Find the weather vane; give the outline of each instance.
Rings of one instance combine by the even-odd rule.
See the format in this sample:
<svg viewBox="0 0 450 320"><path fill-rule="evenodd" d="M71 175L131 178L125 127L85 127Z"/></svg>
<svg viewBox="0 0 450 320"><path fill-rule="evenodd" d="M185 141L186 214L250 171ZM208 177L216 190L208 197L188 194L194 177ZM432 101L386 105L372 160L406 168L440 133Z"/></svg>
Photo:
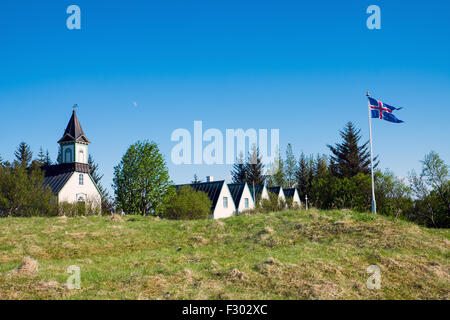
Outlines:
<svg viewBox="0 0 450 320"><path fill-rule="evenodd" d="M77 107L78 109L78 105L76 104L73 105L73 109L74 111Z"/></svg>

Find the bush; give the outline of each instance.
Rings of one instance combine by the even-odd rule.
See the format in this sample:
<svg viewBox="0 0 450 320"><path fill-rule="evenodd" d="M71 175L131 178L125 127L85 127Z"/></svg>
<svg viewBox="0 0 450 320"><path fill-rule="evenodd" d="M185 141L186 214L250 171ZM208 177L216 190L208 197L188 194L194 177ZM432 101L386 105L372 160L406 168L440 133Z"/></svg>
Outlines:
<svg viewBox="0 0 450 320"><path fill-rule="evenodd" d="M43 187L44 174L35 161L28 169L16 161L11 165L0 165L0 216L19 216L23 217L36 216L53 216L57 215L57 204L56 197L51 191L49 187Z"/></svg>
<svg viewBox="0 0 450 320"><path fill-rule="evenodd" d="M170 200L165 211L164 216L171 219L204 219L208 218L211 210L212 203L207 194L201 191L196 191L188 186L182 186L177 192Z"/></svg>
<svg viewBox="0 0 450 320"><path fill-rule="evenodd" d="M58 214L61 216L73 217L78 216L96 215L100 215L102 213L101 209L97 206L95 206L92 202L88 200L86 203L82 202L71 203L65 202L61 202L58 206Z"/></svg>
<svg viewBox="0 0 450 320"><path fill-rule="evenodd" d="M278 195L275 194L271 192L269 192L269 199L262 199L260 207L261 212L265 213L285 210L287 206L286 201L279 199Z"/></svg>

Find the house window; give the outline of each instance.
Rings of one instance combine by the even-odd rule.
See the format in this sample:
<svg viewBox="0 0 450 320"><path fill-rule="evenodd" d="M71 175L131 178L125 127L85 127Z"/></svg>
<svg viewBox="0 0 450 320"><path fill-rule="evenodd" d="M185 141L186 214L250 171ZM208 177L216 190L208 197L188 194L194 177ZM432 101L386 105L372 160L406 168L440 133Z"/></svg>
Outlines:
<svg viewBox="0 0 450 320"><path fill-rule="evenodd" d="M66 149L65 152L65 162L68 163L72 162L72 150L70 149Z"/></svg>
<svg viewBox="0 0 450 320"><path fill-rule="evenodd" d="M83 174L79 174L79 185L83 185L84 183L84 175Z"/></svg>
<svg viewBox="0 0 450 320"><path fill-rule="evenodd" d="M248 209L249 207L249 199L247 198L244 199L245 209Z"/></svg>
<svg viewBox="0 0 450 320"><path fill-rule="evenodd" d="M223 197L223 206L224 208L228 208L228 198L227 197Z"/></svg>

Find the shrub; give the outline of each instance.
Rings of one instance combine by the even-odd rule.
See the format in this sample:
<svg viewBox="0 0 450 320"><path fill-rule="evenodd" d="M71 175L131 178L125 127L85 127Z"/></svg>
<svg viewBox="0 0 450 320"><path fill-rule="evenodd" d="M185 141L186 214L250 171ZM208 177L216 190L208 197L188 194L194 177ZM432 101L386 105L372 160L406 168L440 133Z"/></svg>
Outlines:
<svg viewBox="0 0 450 320"><path fill-rule="evenodd" d="M211 210L212 203L207 194L201 191L196 191L188 186L183 186L177 191L176 195L172 196L165 211L164 216L171 219L207 219Z"/></svg>

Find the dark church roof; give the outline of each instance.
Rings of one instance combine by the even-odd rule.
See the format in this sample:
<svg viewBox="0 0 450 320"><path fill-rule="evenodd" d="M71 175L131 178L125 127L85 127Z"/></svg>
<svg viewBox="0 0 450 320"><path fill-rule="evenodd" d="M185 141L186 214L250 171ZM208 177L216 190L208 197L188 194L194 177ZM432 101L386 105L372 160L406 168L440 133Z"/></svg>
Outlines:
<svg viewBox="0 0 450 320"><path fill-rule="evenodd" d="M192 188L197 191L201 191L206 193L211 201L212 201L212 211L215 208L221 191L225 182L223 179L222 181L218 181L199 183L189 184L177 185L175 186L178 191L182 186L189 186Z"/></svg>
<svg viewBox="0 0 450 320"><path fill-rule="evenodd" d="M277 187L271 187L267 188L269 192L271 192L277 195L279 195L281 187L279 186Z"/></svg>
<svg viewBox="0 0 450 320"><path fill-rule="evenodd" d="M283 189L283 191L285 195L286 198L293 198L295 193L296 188L295 190L295 188L291 188L287 189Z"/></svg>
<svg viewBox="0 0 450 320"><path fill-rule="evenodd" d="M90 143L90 142L85 135L76 114L76 110L73 110L73 112L62 138L58 141L58 143L67 142L77 142Z"/></svg>
<svg viewBox="0 0 450 320"><path fill-rule="evenodd" d="M260 198L264 188L265 187L261 185L259 186L255 186L249 185L249 187L252 197L254 197L256 196ZM252 199L255 201L256 201L256 199Z"/></svg>
<svg viewBox="0 0 450 320"><path fill-rule="evenodd" d="M236 183L234 184L228 184L228 187L229 189L235 204L236 208L238 208L240 201L243 192L245 187L245 183Z"/></svg>
<svg viewBox="0 0 450 320"><path fill-rule="evenodd" d="M44 186L49 186L53 193L57 194L63 187L75 171L76 172L85 173L89 173L89 165L82 163L63 163L63 164L43 166L41 168L45 173L44 182Z"/></svg>

